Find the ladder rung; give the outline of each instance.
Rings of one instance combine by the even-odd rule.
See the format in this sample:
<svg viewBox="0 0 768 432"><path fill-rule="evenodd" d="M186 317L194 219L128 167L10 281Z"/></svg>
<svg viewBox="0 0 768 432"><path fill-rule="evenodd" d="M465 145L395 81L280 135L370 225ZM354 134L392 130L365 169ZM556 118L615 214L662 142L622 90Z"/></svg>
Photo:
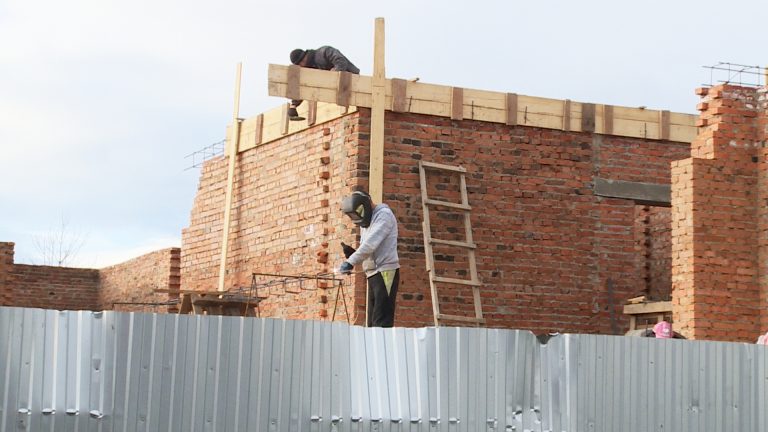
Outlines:
<svg viewBox="0 0 768 432"><path fill-rule="evenodd" d="M484 324L486 319L481 318L462 316L457 315L439 314L438 316L438 320L448 320L452 321L471 322L475 323Z"/></svg>
<svg viewBox="0 0 768 432"><path fill-rule="evenodd" d="M481 284L477 282L471 280L467 280L452 278L442 277L438 276L434 276L433 279L434 282L439 282L457 284L475 286L480 286Z"/></svg>
<svg viewBox="0 0 768 432"><path fill-rule="evenodd" d="M471 206L458 203L430 199L426 199L424 204L431 205L438 205L447 207L460 209L469 211L471 210Z"/></svg>
<svg viewBox="0 0 768 432"><path fill-rule="evenodd" d="M463 173L465 173L466 169L460 166L453 166L436 163L431 162L421 161L420 163L423 167L427 168L445 170Z"/></svg>
<svg viewBox="0 0 768 432"><path fill-rule="evenodd" d="M454 241L435 239L430 239L430 242L434 244L440 244L452 246L462 247L471 249L475 249L476 245L473 243Z"/></svg>

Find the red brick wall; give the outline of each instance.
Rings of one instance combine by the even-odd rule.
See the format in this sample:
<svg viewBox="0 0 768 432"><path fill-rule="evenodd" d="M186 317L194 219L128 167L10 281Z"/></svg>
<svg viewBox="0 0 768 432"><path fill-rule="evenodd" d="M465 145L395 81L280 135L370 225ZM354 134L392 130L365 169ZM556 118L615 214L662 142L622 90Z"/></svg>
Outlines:
<svg viewBox="0 0 768 432"><path fill-rule="evenodd" d="M98 270L88 269L14 264L11 274L12 281L10 290L11 306L63 310L99 310L98 293Z"/></svg>
<svg viewBox="0 0 768 432"><path fill-rule="evenodd" d="M104 268L99 270L100 279L99 304L106 310L162 312L168 311L170 307L144 304L119 304L124 302L135 303L162 303L167 302L172 298L178 298L177 294L169 297L169 293L155 293L154 289L178 290L180 286L180 248L169 248L143 255L120 264Z"/></svg>
<svg viewBox="0 0 768 432"><path fill-rule="evenodd" d="M637 270L636 255L635 202L595 196L592 189L594 176L618 180L669 184L669 163L686 156L690 148L686 144L466 121L455 122L433 116L387 113L385 129L385 173L384 198L399 219L401 278L396 324L402 326L432 325L429 285L425 269L418 170L418 160L463 166L468 169L467 182L483 297L483 310L490 326L552 331L611 333L626 327L620 310L626 298L642 294L644 273ZM357 233L338 209L341 199L357 185L366 186L370 111L363 108L360 112L240 154L235 186L227 287L248 287L252 272L311 274L330 271L342 260L338 240L353 241ZM226 158L205 164L189 227L183 232L182 281L183 289L216 289L226 173ZM328 315L334 291L314 290L314 284L306 282L300 294L292 286L273 285L261 311L264 315L316 319ZM471 289L441 287L443 312L471 313ZM455 213L433 211L434 238L459 238L464 229ZM465 279L467 270L466 258L457 251L437 250L437 269ZM429 193L458 201L458 186L448 178L434 178L438 184ZM362 322L364 280L357 276L355 295L347 299L355 304L357 324ZM317 252L329 252L329 264L317 263ZM258 279L262 288L270 278ZM317 174L328 171L327 181Z"/></svg>
<svg viewBox="0 0 768 432"><path fill-rule="evenodd" d="M352 243L354 231L339 210L340 200L357 186L367 184L367 158L355 144L360 133L357 116L353 114L312 128L239 154L234 188L226 282L226 289L250 288L253 272L287 275L312 275L332 272L342 261L340 239ZM199 188L191 214L190 227L183 231L182 262L182 284L184 289L217 290L228 158L209 161L203 168ZM258 276L257 281L261 295L270 297L259 306L262 316L321 319L332 315L333 301L336 291L327 289L332 284L310 280L285 280L281 277ZM354 295L365 297L363 277L345 277L347 299L351 316ZM358 302L357 312L353 315L359 324L363 322L364 302Z"/></svg>
<svg viewBox="0 0 768 432"><path fill-rule="evenodd" d="M761 241L757 233L764 221L758 221L758 208L765 207L765 201L758 201L758 148L762 139L757 128L756 90L725 85L699 91L705 96L699 107L701 111L699 135L691 146L691 158L672 163L673 249L673 314L677 330L691 338L754 342L760 332L761 311L766 305L759 284L759 260Z"/></svg>
<svg viewBox="0 0 768 432"><path fill-rule="evenodd" d="M643 276L639 283L638 290L643 292L648 299L655 300L670 300L671 292L671 209L667 207L660 207L644 205L637 205L635 209L635 243L637 274Z"/></svg>
<svg viewBox="0 0 768 432"><path fill-rule="evenodd" d="M14 256L14 243L10 242L0 242L0 305L7 306L11 305L12 303L10 274L13 266Z"/></svg>

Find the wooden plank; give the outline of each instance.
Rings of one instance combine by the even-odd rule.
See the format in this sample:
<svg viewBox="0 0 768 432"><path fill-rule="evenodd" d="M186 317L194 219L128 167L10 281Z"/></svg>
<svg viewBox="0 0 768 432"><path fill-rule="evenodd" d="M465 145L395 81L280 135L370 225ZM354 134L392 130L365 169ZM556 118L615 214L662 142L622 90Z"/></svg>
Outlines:
<svg viewBox="0 0 768 432"><path fill-rule="evenodd" d="M506 109L505 124L512 126L517 125L517 113L518 109L517 107L518 101L517 94L513 93L506 93Z"/></svg>
<svg viewBox="0 0 768 432"><path fill-rule="evenodd" d="M289 99L296 100L301 99L300 94L300 79L301 67L297 65L288 66L287 82L286 97Z"/></svg>
<svg viewBox="0 0 768 432"><path fill-rule="evenodd" d="M459 87L452 87L451 94L452 92L451 103L451 120L463 120L464 103L464 96L463 89Z"/></svg>
<svg viewBox="0 0 768 432"><path fill-rule="evenodd" d="M595 110L595 104L589 103L582 103L582 109L581 130L584 132L595 132L595 121L596 117Z"/></svg>
<svg viewBox="0 0 768 432"><path fill-rule="evenodd" d="M659 139L664 140L669 140L670 134L670 112L666 110L659 111Z"/></svg>
<svg viewBox="0 0 768 432"><path fill-rule="evenodd" d="M476 249L476 244L472 243L455 241L435 239L433 237L430 241L434 244L440 244L465 248L472 249Z"/></svg>
<svg viewBox="0 0 768 432"><path fill-rule="evenodd" d="M263 127L264 115L260 114L256 116L256 124L254 130L254 146L261 144L262 140Z"/></svg>
<svg viewBox="0 0 768 432"><path fill-rule="evenodd" d="M624 314L634 314L632 315L643 314L672 312L672 305L671 301L660 301L662 302L657 302L634 304L624 305Z"/></svg>
<svg viewBox="0 0 768 432"><path fill-rule="evenodd" d="M288 111L290 107L290 103L283 104L283 108L281 120L281 134L284 135L288 134L289 130L289 126L290 120L289 121Z"/></svg>
<svg viewBox="0 0 768 432"><path fill-rule="evenodd" d="M566 131L570 131L570 122L571 100L567 99L563 101L562 110L562 130Z"/></svg>
<svg viewBox="0 0 768 432"><path fill-rule="evenodd" d="M479 282L468 280L459 279L453 278L436 276L433 278L435 282L464 285L473 286L480 286Z"/></svg>
<svg viewBox="0 0 768 432"><path fill-rule="evenodd" d="M469 211L471 208L470 206L462 204L439 200L427 199L425 204L431 205L442 206L452 208Z"/></svg>
<svg viewBox="0 0 768 432"><path fill-rule="evenodd" d="M609 135L613 135L613 105L603 105L604 114L603 121L604 121L603 126L603 134Z"/></svg>
<svg viewBox="0 0 768 432"><path fill-rule="evenodd" d="M350 105L351 85L351 77L353 75L349 72L345 72L341 71L343 72L338 72L338 82L336 96L336 101L337 105L346 107Z"/></svg>
<svg viewBox="0 0 768 432"><path fill-rule="evenodd" d="M566 120L562 100L517 95L512 97L504 93L469 89L462 89L463 101L460 114L458 103L453 103L455 90L451 87L417 82L407 82L407 98L397 97L397 109L415 113L455 118L459 117L499 123L514 124L545 128L578 130L583 122L588 128L592 113L590 105L571 102ZM637 108L608 106L595 108L595 129L607 134L645 138L656 137L650 132L659 130L659 111ZM338 82L327 79L327 75L338 76L339 73L304 68L301 72L301 82L300 95L302 99L336 103ZM680 113L670 113L670 141L690 142L696 135L694 124L696 116ZM349 105L372 107L372 77L352 75L350 85ZM284 96L287 90L287 66L270 65L269 89L270 95ZM394 91L402 92L402 83L393 85L391 81L384 80L385 106L394 109ZM512 116L510 106L516 99L518 115ZM621 128L617 127L617 120L630 120ZM642 127L636 127L639 121Z"/></svg>
<svg viewBox="0 0 768 432"><path fill-rule="evenodd" d="M307 126L311 126L315 124L317 120L317 101L308 101L307 122Z"/></svg>
<svg viewBox="0 0 768 432"><path fill-rule="evenodd" d="M392 96L392 111L400 113L407 112L407 102L406 98L407 90L407 80L394 78L391 80Z"/></svg>
<svg viewBox="0 0 768 432"><path fill-rule="evenodd" d="M465 173L466 169L461 166L454 166L443 164L436 163L432 162L422 161L419 163L426 168L430 169L443 170L451 171L461 173Z"/></svg>
<svg viewBox="0 0 768 432"><path fill-rule="evenodd" d="M445 314L440 314L438 318L443 321L448 321L467 322L479 324L483 324L487 321L481 317L480 319L473 317L461 316L457 315Z"/></svg>
<svg viewBox="0 0 768 432"><path fill-rule="evenodd" d="M236 78L232 127L232 143L229 150L228 157L228 171L227 184L225 192L225 203L222 233L222 239L218 280L218 291L225 291L225 286L226 265L228 250L228 244L230 225L232 201L234 176L235 176L236 161L239 149L240 131L241 122L239 118L240 91L241 85L242 63L238 63L236 71Z"/></svg>

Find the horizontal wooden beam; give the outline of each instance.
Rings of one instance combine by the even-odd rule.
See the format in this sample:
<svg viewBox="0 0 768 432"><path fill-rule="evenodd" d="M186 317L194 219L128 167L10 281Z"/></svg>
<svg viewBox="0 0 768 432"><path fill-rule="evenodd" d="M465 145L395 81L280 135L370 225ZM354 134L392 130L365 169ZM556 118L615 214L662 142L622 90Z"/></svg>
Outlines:
<svg viewBox="0 0 768 432"><path fill-rule="evenodd" d="M671 204L671 185L612 180L594 177L594 189L595 195L613 198L630 199L642 203L646 203L651 205L668 206Z"/></svg>
<svg viewBox="0 0 768 432"><path fill-rule="evenodd" d="M672 312L672 306L671 301L661 301L659 302L653 302L636 304L624 305L624 314L632 315L643 314L657 313Z"/></svg>
<svg viewBox="0 0 768 432"><path fill-rule="evenodd" d="M669 141L690 142L697 136L695 115L637 108L613 106L596 109L594 105L568 101L465 88L461 89L461 106L456 105L460 96L454 87L417 82L405 82L401 80L386 79L385 84L385 108L390 111L423 114L451 118L463 118L498 123L583 132L591 132L621 136L655 139L668 135ZM303 68L299 76L299 95L301 99L332 103L338 102L339 72ZM363 75L350 75L348 86L343 87L344 98L351 106L371 108L372 77ZM294 93L293 89L289 92L289 66L270 64L268 85L271 96L285 97Z"/></svg>

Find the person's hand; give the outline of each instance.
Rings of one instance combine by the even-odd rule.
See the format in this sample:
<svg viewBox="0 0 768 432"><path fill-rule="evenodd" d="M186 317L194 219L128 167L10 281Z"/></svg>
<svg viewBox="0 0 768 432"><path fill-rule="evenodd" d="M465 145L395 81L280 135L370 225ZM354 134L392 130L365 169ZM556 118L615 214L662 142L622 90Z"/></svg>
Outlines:
<svg viewBox="0 0 768 432"><path fill-rule="evenodd" d="M346 261L344 262L343 262L339 268L338 272L342 274L350 274L353 268L353 265Z"/></svg>
<svg viewBox="0 0 768 432"><path fill-rule="evenodd" d="M357 251L355 249L348 245L343 242L341 242L341 244L345 257L348 258Z"/></svg>

